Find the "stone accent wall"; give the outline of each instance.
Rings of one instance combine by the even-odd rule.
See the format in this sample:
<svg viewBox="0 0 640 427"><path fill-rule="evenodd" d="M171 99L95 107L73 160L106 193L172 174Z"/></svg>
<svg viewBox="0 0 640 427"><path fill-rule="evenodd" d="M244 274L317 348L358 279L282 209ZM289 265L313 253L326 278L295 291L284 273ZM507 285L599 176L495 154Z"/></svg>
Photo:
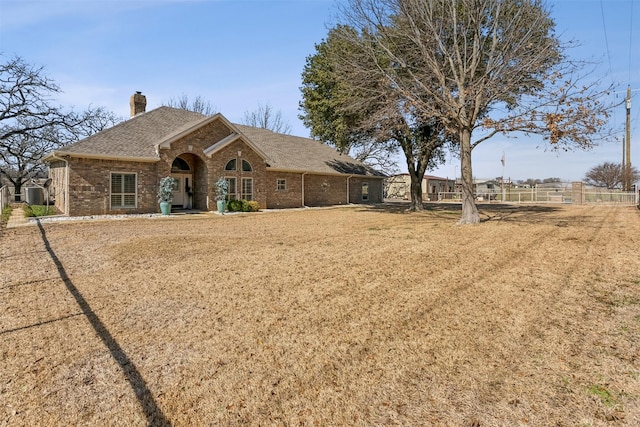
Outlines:
<svg viewBox="0 0 640 427"><path fill-rule="evenodd" d="M302 173L297 173L285 172L267 171L266 178L266 185L267 200L266 207L272 209L302 207ZM284 179L286 182L286 190L277 190L277 179Z"/></svg>

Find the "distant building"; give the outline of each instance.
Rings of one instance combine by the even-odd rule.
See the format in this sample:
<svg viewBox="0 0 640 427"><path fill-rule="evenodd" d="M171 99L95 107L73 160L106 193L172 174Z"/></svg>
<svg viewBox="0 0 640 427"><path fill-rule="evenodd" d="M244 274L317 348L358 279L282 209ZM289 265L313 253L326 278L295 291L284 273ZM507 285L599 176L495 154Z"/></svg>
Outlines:
<svg viewBox="0 0 640 427"><path fill-rule="evenodd" d="M421 188L423 201L437 201L442 193L450 193L455 191L455 180L429 175L425 175L422 180ZM411 197L411 176L407 173L390 176L385 182L385 198L409 200Z"/></svg>

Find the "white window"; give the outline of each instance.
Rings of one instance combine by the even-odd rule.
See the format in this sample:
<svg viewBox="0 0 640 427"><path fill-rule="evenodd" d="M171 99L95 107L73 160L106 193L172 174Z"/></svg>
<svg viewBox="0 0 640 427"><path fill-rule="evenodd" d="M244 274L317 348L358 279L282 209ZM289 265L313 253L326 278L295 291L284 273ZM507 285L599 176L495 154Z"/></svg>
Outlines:
<svg viewBox="0 0 640 427"><path fill-rule="evenodd" d="M224 177L227 182L228 188L227 201L232 200L236 200L237 198L237 185L236 178L234 177Z"/></svg>
<svg viewBox="0 0 640 427"><path fill-rule="evenodd" d="M285 191L286 189L286 180L284 179L277 179L277 191Z"/></svg>
<svg viewBox="0 0 640 427"><path fill-rule="evenodd" d="M253 178L242 178L242 189L241 198L244 200L253 200Z"/></svg>
<svg viewBox="0 0 640 427"><path fill-rule="evenodd" d="M134 173L111 173L111 209L132 208L136 208L137 192L136 194L137 186L137 175Z"/></svg>
<svg viewBox="0 0 640 427"><path fill-rule="evenodd" d="M368 183L363 183L362 186L362 199L363 201L367 201L369 199L368 190Z"/></svg>
<svg viewBox="0 0 640 427"><path fill-rule="evenodd" d="M242 162L242 171L247 172L252 172L252 167L250 163L246 160L243 159Z"/></svg>

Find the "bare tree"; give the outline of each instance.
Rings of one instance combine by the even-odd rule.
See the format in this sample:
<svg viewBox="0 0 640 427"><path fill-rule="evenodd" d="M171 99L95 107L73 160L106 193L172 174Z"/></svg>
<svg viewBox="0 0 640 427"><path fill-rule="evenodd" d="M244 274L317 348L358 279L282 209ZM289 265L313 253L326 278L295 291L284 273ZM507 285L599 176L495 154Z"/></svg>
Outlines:
<svg viewBox="0 0 640 427"><path fill-rule="evenodd" d="M45 75L42 67L35 67L27 63L21 57L15 57L0 65L0 176L7 180L14 186L16 194L20 194L23 184L31 178L44 174L45 166L39 160L48 152L116 124L122 119L100 107L96 108L89 107L86 111L80 113L64 110L61 106L54 105L53 96L60 92L60 88L49 78Z"/></svg>
<svg viewBox="0 0 640 427"><path fill-rule="evenodd" d="M622 188L623 180L623 169L621 163L605 162L593 167L585 174L585 182L592 185L609 189ZM640 181L640 173L637 168L631 166L630 175L631 173L631 178L630 182L634 183Z"/></svg>
<svg viewBox="0 0 640 427"><path fill-rule="evenodd" d="M316 46L316 54L309 56L303 73L302 98L300 108L303 113L300 117L313 136L388 174L396 173L397 168L392 156L400 151L404 157L411 180L410 187L410 210L417 211L423 209L421 184L425 171L444 161L443 146L452 140L445 134L444 126L436 121L414 115L415 111L405 108L402 98L378 74L379 67L391 65L384 52L377 52L367 39L352 28L344 25L330 30L326 40Z"/></svg>
<svg viewBox="0 0 640 427"><path fill-rule="evenodd" d="M471 151L479 144L500 133L519 132L542 135L552 149L588 148L601 139L608 137L604 128L609 106L602 102L608 91L598 89L599 80L587 81L588 72L582 64L570 60L566 54L569 45L561 43L554 30L555 24L543 0L348 0L341 10L343 18L350 27L357 28L369 49L369 57L378 66L370 69L371 81L381 80L399 95L405 110L442 124L459 142L463 199L462 216L458 224L477 223L480 219L474 198ZM380 62L380 52L391 67Z"/></svg>
<svg viewBox="0 0 640 427"><path fill-rule="evenodd" d="M191 101L186 94L182 94L179 98L175 99L171 98L166 102L163 105L174 108L200 113L204 115L209 116L214 114L218 112L217 108L210 103L210 101L205 101L201 96L197 96Z"/></svg>
<svg viewBox="0 0 640 427"><path fill-rule="evenodd" d="M264 105L260 103L255 111L245 111L242 121L243 124L250 126L267 129L277 133L289 134L291 131L291 125L284 119L281 111L274 111L270 104L268 103Z"/></svg>

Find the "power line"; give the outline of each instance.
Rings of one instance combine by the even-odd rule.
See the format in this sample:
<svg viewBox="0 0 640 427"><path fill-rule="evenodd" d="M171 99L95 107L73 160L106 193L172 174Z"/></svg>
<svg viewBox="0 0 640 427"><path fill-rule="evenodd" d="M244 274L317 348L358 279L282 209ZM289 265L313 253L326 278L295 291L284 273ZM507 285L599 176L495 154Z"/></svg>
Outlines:
<svg viewBox="0 0 640 427"><path fill-rule="evenodd" d="M628 79L629 83L631 82L632 56L632 52L633 36L632 38L633 30L633 10L634 2L635 1L631 0L630 10L630 14L629 47L629 56L628 75ZM602 0L601 1L601 6L602 4Z"/></svg>
<svg viewBox="0 0 640 427"><path fill-rule="evenodd" d="M600 5L602 21L604 36L608 62L609 68L609 74L611 78L613 84L613 76L611 62L611 54L608 42L608 38L607 33L605 17L604 12L603 0L600 0Z"/></svg>

